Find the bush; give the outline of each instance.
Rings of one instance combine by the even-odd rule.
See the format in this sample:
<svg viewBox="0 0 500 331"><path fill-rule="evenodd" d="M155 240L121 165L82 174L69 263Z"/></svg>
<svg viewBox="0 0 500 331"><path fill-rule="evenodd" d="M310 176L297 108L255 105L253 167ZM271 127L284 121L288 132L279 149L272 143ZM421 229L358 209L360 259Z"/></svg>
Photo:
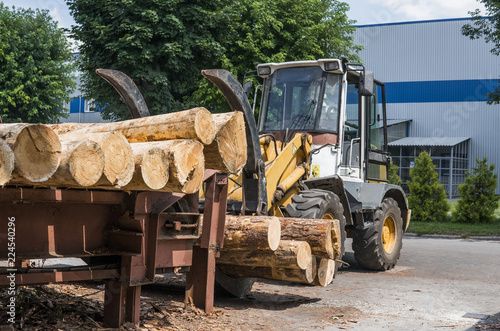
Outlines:
<svg viewBox="0 0 500 331"><path fill-rule="evenodd" d="M443 186L439 184L438 175L435 171L435 167L430 156L427 152L422 152L416 160L416 164L410 171L411 181L407 181L410 192L408 200L409 206L412 210L412 218L421 221L433 222L440 221L446 221L449 206Z"/></svg>
<svg viewBox="0 0 500 331"><path fill-rule="evenodd" d="M476 159L476 167L473 168L472 174L466 172L467 177L464 184L459 185L458 190L461 197L457 202L457 206L452 216L452 220L456 222L469 223L484 223L494 221L494 212L498 205L499 196L495 196L495 192L497 185L498 176L494 173L495 165L488 166L486 157L481 160Z"/></svg>

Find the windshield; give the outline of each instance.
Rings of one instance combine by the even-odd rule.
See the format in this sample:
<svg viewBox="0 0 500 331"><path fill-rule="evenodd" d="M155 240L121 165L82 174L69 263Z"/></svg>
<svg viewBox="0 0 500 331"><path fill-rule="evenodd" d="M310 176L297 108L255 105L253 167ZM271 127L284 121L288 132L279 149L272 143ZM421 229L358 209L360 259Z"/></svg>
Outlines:
<svg viewBox="0 0 500 331"><path fill-rule="evenodd" d="M306 67L279 69L267 80L265 89L267 94L264 98L259 127L260 131L283 131L287 129L295 131L307 131L338 132L339 82L339 75L327 74L319 67L313 67Z"/></svg>

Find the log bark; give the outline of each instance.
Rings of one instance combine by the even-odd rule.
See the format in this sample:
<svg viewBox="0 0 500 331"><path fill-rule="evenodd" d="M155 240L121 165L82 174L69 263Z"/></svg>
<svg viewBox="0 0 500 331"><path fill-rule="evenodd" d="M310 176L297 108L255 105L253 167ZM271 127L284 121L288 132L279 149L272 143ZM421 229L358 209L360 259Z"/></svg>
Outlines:
<svg viewBox="0 0 500 331"><path fill-rule="evenodd" d="M15 161L15 170L21 176L34 183L42 182L48 179L54 174L58 167L61 159L61 144L56 133L46 125L18 123L19 124L0 124L0 136L9 146L13 150Z"/></svg>
<svg viewBox="0 0 500 331"><path fill-rule="evenodd" d="M305 242L301 241L294 241L282 240L275 251L267 250L253 250L249 251L235 250L222 250L218 259L216 260L218 264L224 264L235 265L267 267L294 269L301 269L305 271L313 259L309 245Z"/></svg>
<svg viewBox="0 0 500 331"><path fill-rule="evenodd" d="M315 276L314 270L315 264L311 263L309 268L305 270L299 269L273 268L271 267L254 267L234 265L218 265L221 271L229 276L236 277L243 277L260 278L276 280L281 280L308 284L312 284L311 276Z"/></svg>
<svg viewBox="0 0 500 331"><path fill-rule="evenodd" d="M135 171L131 182L124 187L125 190L159 190L165 187L169 178L169 162L167 153L159 147L146 144L139 143L137 144L131 144L134 156L135 164Z"/></svg>
<svg viewBox="0 0 500 331"><path fill-rule="evenodd" d="M244 117L241 111L232 112L213 115L215 123L215 128L216 132L214 141L205 147L205 167L208 169L214 169L225 173L234 174L239 173L246 163L247 157L247 145L245 127Z"/></svg>
<svg viewBox="0 0 500 331"><path fill-rule="evenodd" d="M226 218L226 223L224 237L224 243L223 250L231 251L232 250L269 250L273 251L277 249L280 243L281 229L279 219L273 216L236 216L228 215Z"/></svg>
<svg viewBox="0 0 500 331"><path fill-rule="evenodd" d="M0 139L0 186L5 185L11 178L14 167L14 158L15 160L14 154L12 150L9 146L4 140Z"/></svg>
<svg viewBox="0 0 500 331"><path fill-rule="evenodd" d="M51 127L59 134L63 134L74 131L76 133L117 132L122 133L130 143L179 139L196 139L207 145L211 143L215 137L215 124L210 112L204 108L200 107L179 112L134 119L119 122L107 123L71 123L55 124Z"/></svg>
<svg viewBox="0 0 500 331"><path fill-rule="evenodd" d="M320 259L318 265L317 273L317 277L314 282L315 285L322 286L324 287L328 285L332 282L335 275L336 268L335 265L335 261L330 259Z"/></svg>
<svg viewBox="0 0 500 331"><path fill-rule="evenodd" d="M75 133L61 134L60 137L61 141L78 141L89 140L94 141L100 145L104 155L104 163L105 161L103 175L94 186L102 188L109 188L109 186L114 186L118 188L123 187L130 182L134 174L135 166L133 153L129 143L122 134L115 132L105 133L94 133L90 134L80 133Z"/></svg>
<svg viewBox="0 0 500 331"><path fill-rule="evenodd" d="M308 242L311 247L312 252L315 256L328 259L333 259L340 255L340 246L338 245L337 238L339 231L338 220L322 219L312 219L290 218L280 218L282 230L282 239L287 240L302 240ZM336 241L333 240L332 236L335 236Z"/></svg>

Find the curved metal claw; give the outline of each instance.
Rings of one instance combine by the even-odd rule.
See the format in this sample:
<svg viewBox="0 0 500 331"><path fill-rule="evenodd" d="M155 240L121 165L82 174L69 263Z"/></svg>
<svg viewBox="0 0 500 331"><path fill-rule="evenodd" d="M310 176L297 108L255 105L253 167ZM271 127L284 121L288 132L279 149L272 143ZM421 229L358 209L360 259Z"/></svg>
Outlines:
<svg viewBox="0 0 500 331"><path fill-rule="evenodd" d="M141 93L136 85L129 76L120 71L108 69L97 69L96 73L113 86L120 95L124 101L129 110L129 111L133 118L137 118L151 116L146 103Z"/></svg>
<svg viewBox="0 0 500 331"><path fill-rule="evenodd" d="M202 75L218 87L228 102L232 111L240 111L244 113L247 139L247 162L244 170L243 183L243 213L267 214L267 197L265 171L264 163L262 159L258 132L253 113L244 90L236 78L228 71L221 69L212 69L210 70L202 70Z"/></svg>

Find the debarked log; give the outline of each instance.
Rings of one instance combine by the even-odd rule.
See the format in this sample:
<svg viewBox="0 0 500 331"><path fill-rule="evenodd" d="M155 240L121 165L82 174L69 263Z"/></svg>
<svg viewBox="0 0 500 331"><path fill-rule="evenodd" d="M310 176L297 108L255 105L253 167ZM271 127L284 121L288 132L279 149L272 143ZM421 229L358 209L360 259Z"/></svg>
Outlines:
<svg viewBox="0 0 500 331"><path fill-rule="evenodd" d="M188 110L172 113L133 119L119 122L103 123L71 123L55 124L51 126L58 134L63 134L72 132L79 133L114 132L122 133L130 143L140 142L157 141L179 139L196 139L200 141L204 144L211 144L215 137L215 124L211 113L204 108L199 107Z"/></svg>
<svg viewBox="0 0 500 331"><path fill-rule="evenodd" d="M104 156L104 166L103 175L94 186L104 188L111 186L117 188L123 187L129 183L134 175L135 165L133 153L130 145L123 135L117 132L89 133L79 133L74 132L66 134L60 134L61 141L80 141L89 140L94 141L100 145Z"/></svg>
<svg viewBox="0 0 500 331"><path fill-rule="evenodd" d="M237 111L228 113L214 114L213 116L215 123L216 132L214 141L209 145L206 146L204 151L205 157L205 167L208 169L214 169L225 173L234 174L239 173L246 163L247 159L247 145L245 127L243 112Z"/></svg>
<svg viewBox="0 0 500 331"><path fill-rule="evenodd" d="M15 123L17 124L0 124L0 138L6 142L14 153L14 162L15 172L29 181L35 183L40 183L50 178L56 171L60 163L62 147L58 136L52 129L45 125L38 124Z"/></svg>

